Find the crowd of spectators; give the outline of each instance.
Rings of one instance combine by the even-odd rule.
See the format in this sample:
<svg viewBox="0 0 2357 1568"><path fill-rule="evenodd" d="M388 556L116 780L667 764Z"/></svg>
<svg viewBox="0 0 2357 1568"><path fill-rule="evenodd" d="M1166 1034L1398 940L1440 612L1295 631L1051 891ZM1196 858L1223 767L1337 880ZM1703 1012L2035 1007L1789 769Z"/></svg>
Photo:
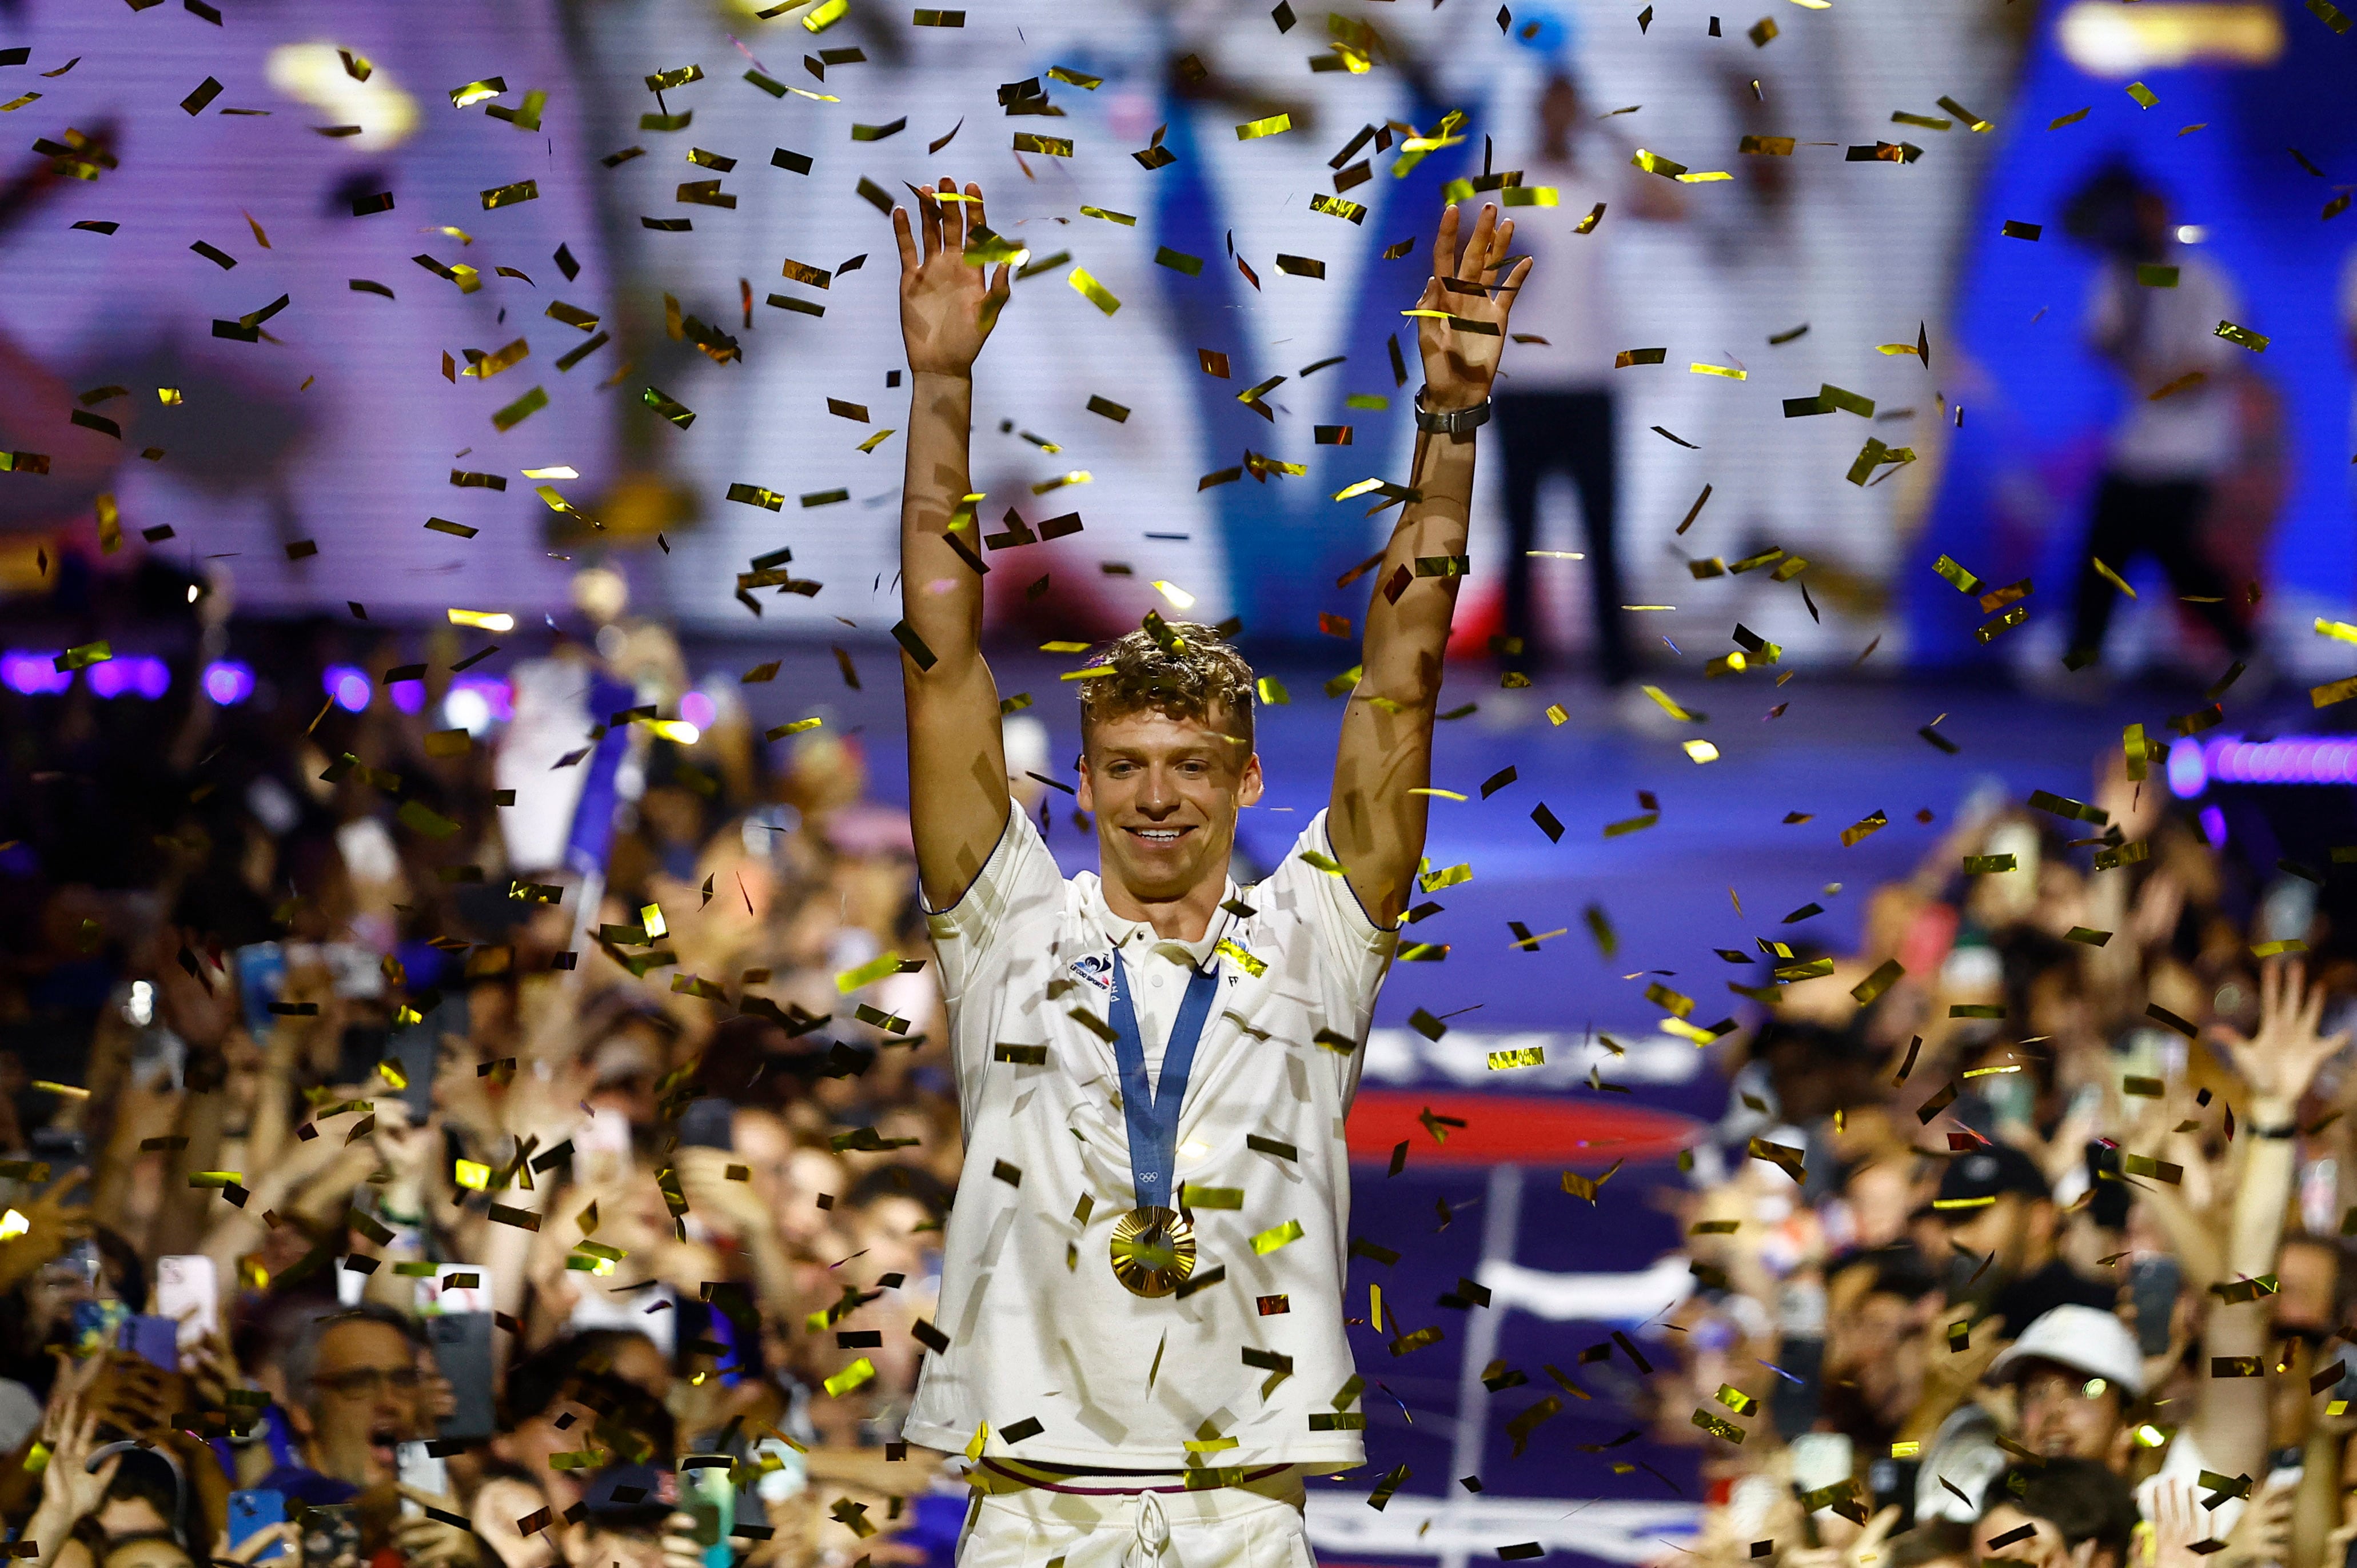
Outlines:
<svg viewBox="0 0 2357 1568"><path fill-rule="evenodd" d="M2346 1323L2357 1272L2348 1252L2357 1079L2343 1054L2352 971L2314 867L2257 865L2212 845L2149 759L2118 748L2097 763L2091 801L1973 802L1910 879L1873 892L1857 953L1780 955L1781 987L1736 1060L1727 1112L1695 1162L1680 1215L1698 1287L1663 1323L1675 1369L1636 1389L1663 1440L1698 1446L1709 1502L1695 1556L1796 1568L1974 1568L1995 1558L2055 1567L2341 1567L2357 1527L2343 1500L2357 1469Z"/></svg>
<svg viewBox="0 0 2357 1568"><path fill-rule="evenodd" d="M726 700L692 737L633 723L613 835L594 875L517 857L496 727L468 736L447 721L457 645L433 648L417 702L386 700L409 674L389 639L366 668L371 701L316 705L317 651L282 631L280 685L240 704L0 693L0 1518L38 1568L181 1568L212 1559L471 1568L694 1568L947 1563L964 1502L954 1465L897 1441L935 1301L939 1233L962 1145L903 816L868 803L858 742L822 725L771 745ZM1698 1535L1663 1558L1784 1568L2341 1568L2352 1417L2340 1337L2357 1279L2341 1238L2357 1175L2341 1006L2352 978L2305 879L2236 863L2115 753L2076 816L1986 802L1964 811L1915 877L1873 893L1859 953L1779 952L1758 1026L1724 1046L1731 1099L1678 1190L1695 1290L1654 1328L1667 1364L1616 1391L1651 1413L1659 1440L1698 1446L1707 1500ZM661 628L616 620L539 661L673 714L688 687L681 652Z"/></svg>
<svg viewBox="0 0 2357 1568"><path fill-rule="evenodd" d="M280 628L256 693L229 706L196 695L184 669L163 701L100 701L87 678L43 695L0 692L0 1514L38 1568L174 1568L215 1558L495 1568L947 1563L964 1500L927 1454L896 1443L938 1283L938 1233L963 1153L904 815L867 804L859 743L823 726L769 746L725 693L696 735L630 721L601 876L516 858L510 844L549 837L510 819L501 726L452 724L454 645L436 643L421 682L390 637L371 655L345 630ZM689 689L679 648L662 628L615 620L557 642L537 676L673 715ZM329 656L361 660L358 703L319 698ZM608 725L589 720L571 738L593 753Z"/></svg>

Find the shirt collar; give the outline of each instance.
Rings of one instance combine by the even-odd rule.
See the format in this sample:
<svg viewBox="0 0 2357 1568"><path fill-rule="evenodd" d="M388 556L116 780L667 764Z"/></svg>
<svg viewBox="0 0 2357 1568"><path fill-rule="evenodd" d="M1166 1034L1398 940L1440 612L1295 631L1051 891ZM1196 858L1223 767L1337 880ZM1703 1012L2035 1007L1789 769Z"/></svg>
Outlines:
<svg viewBox="0 0 2357 1568"><path fill-rule="evenodd" d="M1220 941L1226 937L1233 915L1223 908L1215 911L1202 939L1190 942L1157 937L1149 922L1126 919L1112 911L1104 899L1100 877L1082 875L1084 912L1109 943L1132 958L1152 950L1192 969L1201 970L1211 960ZM1229 878L1224 883L1223 903L1235 900L1237 886Z"/></svg>

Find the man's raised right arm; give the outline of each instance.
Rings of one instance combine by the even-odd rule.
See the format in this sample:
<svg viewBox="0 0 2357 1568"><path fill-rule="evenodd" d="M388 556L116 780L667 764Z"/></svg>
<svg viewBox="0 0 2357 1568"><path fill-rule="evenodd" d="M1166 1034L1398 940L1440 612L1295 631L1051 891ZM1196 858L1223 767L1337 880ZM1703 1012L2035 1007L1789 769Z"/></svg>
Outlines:
<svg viewBox="0 0 2357 1568"><path fill-rule="evenodd" d="M986 268L966 264L963 254L968 231L985 226L980 188L944 180L921 199L919 232L913 234L907 211L895 209L894 224L901 263L900 314L912 387L901 521L902 668L908 725L912 828L922 890L930 907L945 909L962 899L1000 839L1010 810L996 688L978 645L984 608L978 521L968 496L974 363L1010 292L1008 268L1002 263L985 284Z"/></svg>

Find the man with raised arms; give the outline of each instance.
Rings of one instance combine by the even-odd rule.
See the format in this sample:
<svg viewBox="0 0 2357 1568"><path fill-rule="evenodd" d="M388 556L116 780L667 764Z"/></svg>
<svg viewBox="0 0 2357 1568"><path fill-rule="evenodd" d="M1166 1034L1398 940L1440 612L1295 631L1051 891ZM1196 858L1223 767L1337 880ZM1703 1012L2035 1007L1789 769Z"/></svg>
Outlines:
<svg viewBox="0 0 2357 1568"><path fill-rule="evenodd" d="M1411 499L1392 534L1364 618L1363 670L1343 720L1330 800L1267 880L1242 889L1227 878L1240 811L1262 796L1250 667L1212 628L1157 618L1096 653L1082 682L1078 804L1094 814L1102 872L1065 877L1007 789L997 690L978 647L984 604L968 457L974 362L1009 295L1008 271L967 263L967 237L985 231L982 191L946 181L923 193L917 225L896 210L902 325L913 385L901 526L904 676L914 843L947 1003L968 1153L946 1237L939 1315L905 1436L975 1457L961 1568L1265 1568L1307 1562L1302 1478L1362 1463L1361 1390L1342 1324L1350 1175L1343 1133L1364 1038L1424 844L1433 722L1467 536L1476 443L1525 260L1502 275L1513 226L1485 206L1461 247L1458 209L1443 212L1418 322L1424 372Z"/></svg>

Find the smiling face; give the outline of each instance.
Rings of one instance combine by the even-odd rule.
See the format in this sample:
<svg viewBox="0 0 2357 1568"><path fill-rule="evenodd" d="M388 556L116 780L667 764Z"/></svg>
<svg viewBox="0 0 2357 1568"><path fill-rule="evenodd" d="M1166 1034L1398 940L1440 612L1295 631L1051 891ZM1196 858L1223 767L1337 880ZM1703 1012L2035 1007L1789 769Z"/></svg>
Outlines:
<svg viewBox="0 0 2357 1568"><path fill-rule="evenodd" d="M2054 1362L2031 1362L2018 1379L2017 1401L2023 1443L2046 1458L2071 1457L2096 1460L2124 1469L2130 1454L2131 1431L2125 1418L2122 1391L2104 1379Z"/></svg>
<svg viewBox="0 0 2357 1568"><path fill-rule="evenodd" d="M1247 745L1228 737L1242 728L1221 705L1190 719L1147 707L1096 719L1085 727L1078 794L1080 808L1093 812L1109 900L1116 889L1139 906L1174 902L1206 886L1223 886L1241 809L1257 801L1264 788L1259 760Z"/></svg>

